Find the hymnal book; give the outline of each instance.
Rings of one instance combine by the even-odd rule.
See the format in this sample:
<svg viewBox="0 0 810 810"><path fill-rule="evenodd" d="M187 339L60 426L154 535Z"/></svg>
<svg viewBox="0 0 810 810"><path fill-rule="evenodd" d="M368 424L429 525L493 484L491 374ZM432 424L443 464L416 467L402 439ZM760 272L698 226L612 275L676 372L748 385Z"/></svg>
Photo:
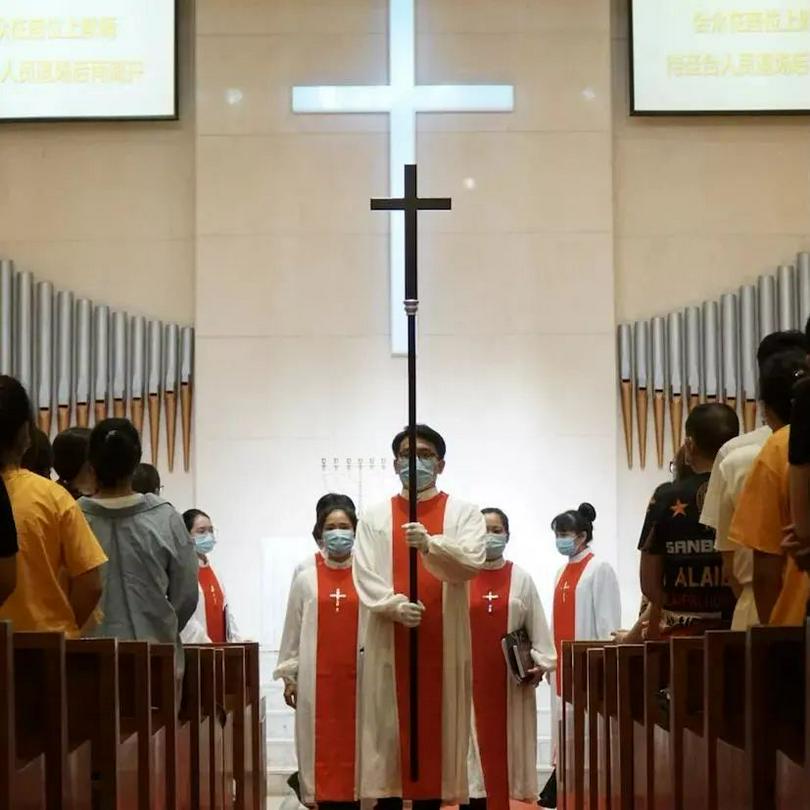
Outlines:
<svg viewBox="0 0 810 810"><path fill-rule="evenodd" d="M501 644L508 670L517 684L521 684L531 679L530 670L536 667L531 655L531 641L526 630L522 628L502 636Z"/></svg>

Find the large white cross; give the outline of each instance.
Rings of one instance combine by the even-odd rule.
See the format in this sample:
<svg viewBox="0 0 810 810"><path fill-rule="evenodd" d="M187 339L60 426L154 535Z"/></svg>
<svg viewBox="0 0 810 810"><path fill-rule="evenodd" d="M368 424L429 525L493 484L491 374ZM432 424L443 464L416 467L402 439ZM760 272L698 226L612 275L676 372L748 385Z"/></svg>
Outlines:
<svg viewBox="0 0 810 810"><path fill-rule="evenodd" d="M292 106L295 113L387 113L390 117L389 161L390 178L389 197L403 197L403 165L416 163L416 114L422 112L511 112L514 108L514 87L510 85L417 85L415 73L415 23L414 0L389 0L389 84L380 86L336 86L294 87L292 93ZM393 355L407 354L407 322L403 308L405 271L404 254L404 216L402 211L391 211L390 216L390 295L391 347Z"/></svg>

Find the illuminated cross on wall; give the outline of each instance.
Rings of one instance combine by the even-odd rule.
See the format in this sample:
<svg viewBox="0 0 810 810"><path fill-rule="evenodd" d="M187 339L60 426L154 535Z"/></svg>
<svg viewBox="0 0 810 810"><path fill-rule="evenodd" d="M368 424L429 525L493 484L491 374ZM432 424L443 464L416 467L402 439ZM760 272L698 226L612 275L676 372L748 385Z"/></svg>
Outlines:
<svg viewBox="0 0 810 810"><path fill-rule="evenodd" d="M416 114L422 112L511 112L514 108L514 87L510 85L417 85L415 71L415 21L414 0L389 0L389 84L380 86L336 86L294 87L292 94L293 112L300 113L386 113L390 116L389 162L390 180L389 197L403 197L403 165L416 163ZM404 297L404 217L402 211L392 211L390 215L390 290L391 346L393 354L401 355L407 353L407 323L402 304Z"/></svg>

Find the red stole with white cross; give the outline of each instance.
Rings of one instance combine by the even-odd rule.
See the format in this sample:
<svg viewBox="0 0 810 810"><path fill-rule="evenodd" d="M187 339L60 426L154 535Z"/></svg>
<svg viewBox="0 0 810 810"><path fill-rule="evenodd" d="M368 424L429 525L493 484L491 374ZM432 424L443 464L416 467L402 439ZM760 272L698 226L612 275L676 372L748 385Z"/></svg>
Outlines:
<svg viewBox="0 0 810 810"><path fill-rule="evenodd" d="M352 566L338 569L328 567L319 554L316 561L318 603L317 660L315 708L315 797L317 802L353 802L355 797L357 654L359 602L352 578Z"/></svg>
<svg viewBox="0 0 810 810"><path fill-rule="evenodd" d="M508 674L501 648L501 639L508 631L509 603L513 563L507 562L501 569L483 571L470 583L470 614L472 653L473 700L477 737L486 792L488 810L508 810L510 794L508 764Z"/></svg>
<svg viewBox="0 0 810 810"><path fill-rule="evenodd" d="M562 642L575 640L576 626L576 590L580 579L594 554L588 554L581 560L575 563L571 562L566 566L561 575L555 590L553 619L555 644L558 662L562 661ZM559 674L561 670L561 663L558 667L558 675L555 679L556 683L557 695L561 696L561 689L562 679Z"/></svg>
<svg viewBox="0 0 810 810"><path fill-rule="evenodd" d="M419 600L425 605L426 611L418 632L419 668L419 727L420 765L419 780L415 782L410 779L409 753L410 749L409 630L400 624L394 625L397 702L399 719L402 795L405 800L438 799L442 798L443 676L443 583L426 570L420 552L418 566ZM398 496L392 499L392 540L393 588L395 593L408 595L409 591L409 550L402 525L409 522L408 500ZM443 534L447 494L441 493L431 499L418 502L418 521L424 525L429 535Z"/></svg>

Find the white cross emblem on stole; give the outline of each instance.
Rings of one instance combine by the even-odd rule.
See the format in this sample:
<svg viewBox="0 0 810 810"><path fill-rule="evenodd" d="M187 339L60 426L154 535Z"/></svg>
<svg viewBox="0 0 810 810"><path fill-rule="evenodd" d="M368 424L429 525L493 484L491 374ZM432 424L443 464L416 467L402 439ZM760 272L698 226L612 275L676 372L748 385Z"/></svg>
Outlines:
<svg viewBox="0 0 810 810"><path fill-rule="evenodd" d="M562 602L565 603L567 599L567 593L571 588L568 582L567 581L563 583L562 592Z"/></svg>
<svg viewBox="0 0 810 810"><path fill-rule="evenodd" d="M484 595L483 598L488 601L488 610L487 612L491 614L493 611L493 601L499 599L499 595L495 594L494 595L490 589L490 592Z"/></svg>
<svg viewBox="0 0 810 810"><path fill-rule="evenodd" d="M339 586L334 593L330 594L330 599L334 599L335 601L336 608L335 612L338 613L340 612L340 603L342 599L347 599L348 597L346 594L342 593Z"/></svg>
<svg viewBox="0 0 810 810"><path fill-rule="evenodd" d="M390 120L389 156L390 185L389 196L395 198L404 197L404 165L416 163L416 114L428 112L512 112L514 108L514 86L507 85L417 85L415 71L415 21L414 0L389 0L389 84L376 86L295 86L292 92L292 108L294 113L314 114L333 113L388 113ZM407 354L407 321L402 305L405 289L405 265L404 254L405 226L404 211L390 211L390 232L391 350L394 355Z"/></svg>

